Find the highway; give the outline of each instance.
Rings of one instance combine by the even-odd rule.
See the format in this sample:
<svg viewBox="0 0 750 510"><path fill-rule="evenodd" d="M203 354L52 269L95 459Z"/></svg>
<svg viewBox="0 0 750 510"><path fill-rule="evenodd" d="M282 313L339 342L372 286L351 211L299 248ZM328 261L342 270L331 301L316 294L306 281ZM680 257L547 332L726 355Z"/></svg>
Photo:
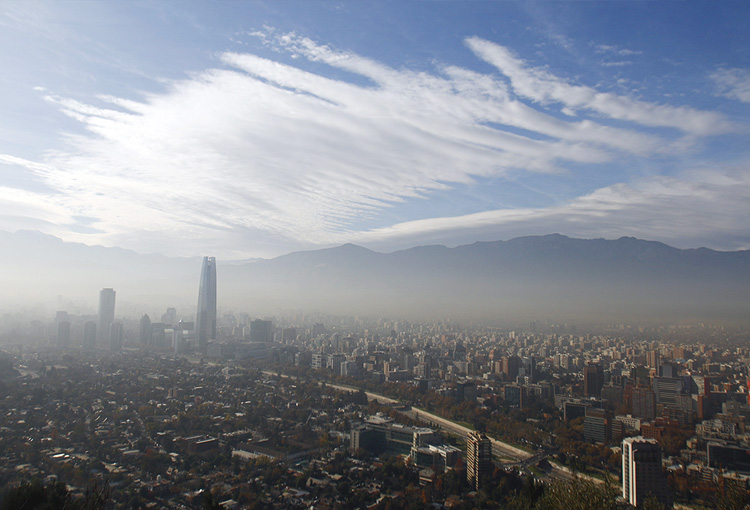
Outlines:
<svg viewBox="0 0 750 510"><path fill-rule="evenodd" d="M539 451L533 454L505 442L491 438L493 456L498 459L511 459L513 462L500 462L505 466L517 466L522 470L542 460L548 456L548 452ZM469 428L429 412L419 409L412 408L399 412L430 427L438 428L454 435L465 437L473 430ZM552 469L546 473L548 477L559 480L569 481L576 477L598 483L604 483L600 479L579 473L573 474L567 469L550 462ZM397 400L380 394L365 391L367 398L382 404L398 406L404 404ZM357 388L325 382L326 386L342 391L351 392L361 391ZM278 373L269 371L262 371L265 375L274 376L280 375ZM291 377L285 375L281 377Z"/></svg>

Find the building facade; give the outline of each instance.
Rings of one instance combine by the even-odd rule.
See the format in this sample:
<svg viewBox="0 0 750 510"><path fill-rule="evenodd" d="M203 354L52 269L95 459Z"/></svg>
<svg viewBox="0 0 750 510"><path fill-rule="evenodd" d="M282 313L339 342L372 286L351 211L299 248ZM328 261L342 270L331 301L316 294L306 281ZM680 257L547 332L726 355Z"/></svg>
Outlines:
<svg viewBox="0 0 750 510"><path fill-rule="evenodd" d="M207 350L208 340L216 340L217 312L216 264L215 257L204 257L201 274L195 327L196 331L196 338L198 350L202 354L206 354Z"/></svg>
<svg viewBox="0 0 750 510"><path fill-rule="evenodd" d="M657 441L652 439L639 436L625 439L622 444L622 485L623 497L626 502L634 506L642 506L649 494L653 494L660 502L667 503L666 483L662 474L662 451Z"/></svg>
<svg viewBox="0 0 750 510"><path fill-rule="evenodd" d="M491 441L487 436L477 431L469 432L467 439L467 463L466 470L468 483L477 490L480 489L483 478L492 473L493 470Z"/></svg>
<svg viewBox="0 0 750 510"><path fill-rule="evenodd" d="M99 302L97 328L96 326L97 342L98 346L106 348L109 347L111 327L114 321L116 292L111 288L105 288L100 291Z"/></svg>

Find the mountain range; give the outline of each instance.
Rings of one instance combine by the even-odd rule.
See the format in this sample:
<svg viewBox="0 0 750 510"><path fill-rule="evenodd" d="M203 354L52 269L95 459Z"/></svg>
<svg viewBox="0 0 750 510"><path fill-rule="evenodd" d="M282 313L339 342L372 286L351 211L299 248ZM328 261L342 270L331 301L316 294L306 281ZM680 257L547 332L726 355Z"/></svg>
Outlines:
<svg viewBox="0 0 750 510"><path fill-rule="evenodd" d="M696 321L750 323L750 251L722 252L704 248L678 249L661 243L626 237L614 240L569 238L561 234L515 238L507 241L482 242L451 248L443 246L421 246L391 253L380 253L349 244L332 248L292 253L275 258L230 263L218 260L219 307L261 316L283 309L410 318L457 318L504 321L510 320L613 321ZM36 232L21 231L13 234L0 232L0 269L5 292L0 293L0 303L7 307L56 296L59 306L74 302L79 308L95 312L98 289L111 286L118 291L118 312L137 314L139 309L175 306L191 311L195 306L201 259L139 254L129 250L70 243Z"/></svg>

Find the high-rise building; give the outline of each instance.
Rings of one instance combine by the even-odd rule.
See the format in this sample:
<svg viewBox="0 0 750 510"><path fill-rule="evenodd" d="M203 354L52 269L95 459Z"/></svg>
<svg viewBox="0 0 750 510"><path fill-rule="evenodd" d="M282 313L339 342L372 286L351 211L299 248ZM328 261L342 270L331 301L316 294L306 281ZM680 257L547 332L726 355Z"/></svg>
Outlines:
<svg viewBox="0 0 750 510"><path fill-rule="evenodd" d="M652 350L647 352L647 364L649 368L654 369L658 372L661 365L661 353L657 350Z"/></svg>
<svg viewBox="0 0 750 510"><path fill-rule="evenodd" d="M111 288L105 288L100 291L98 314L98 320L96 329L97 337L97 343L101 346L107 347L110 343L110 336L111 326L114 321L115 302L116 292Z"/></svg>
<svg viewBox="0 0 750 510"><path fill-rule="evenodd" d="M154 348L159 349L164 349L168 347L167 343L166 332L166 328L164 323L151 323L151 343Z"/></svg>
<svg viewBox="0 0 750 510"><path fill-rule="evenodd" d="M70 346L71 332L71 323L68 321L62 321L58 323L57 334L57 347L60 349L66 349Z"/></svg>
<svg viewBox="0 0 750 510"><path fill-rule="evenodd" d="M597 363L592 365L586 365L584 368L584 395L588 397L596 396L597 397L601 395L601 391L604 384L604 374L603 367Z"/></svg>
<svg viewBox="0 0 750 510"><path fill-rule="evenodd" d="M283 328L282 335L283 343L287 345L291 344L296 341L297 336L297 332L296 328Z"/></svg>
<svg viewBox="0 0 750 510"><path fill-rule="evenodd" d="M594 443L608 443L612 438L612 417L610 412L604 409L591 408L587 408L585 412L584 427L584 436L585 440Z"/></svg>
<svg viewBox="0 0 750 510"><path fill-rule="evenodd" d="M273 342L274 336L274 330L272 321L256 319L250 322L250 342L263 342L261 343Z"/></svg>
<svg viewBox="0 0 750 510"><path fill-rule="evenodd" d="M146 347L152 346L152 324L150 319L148 315L145 313L140 322L140 328L139 339L141 346Z"/></svg>
<svg viewBox="0 0 750 510"><path fill-rule="evenodd" d="M161 322L165 324L170 326L176 324L177 320L177 313L175 308L171 307L166 309L166 313L162 315L162 320Z"/></svg>
<svg viewBox="0 0 750 510"><path fill-rule="evenodd" d="M521 363L521 359L516 356L510 356L502 358L502 371L509 380L515 380L518 375Z"/></svg>
<svg viewBox="0 0 750 510"><path fill-rule="evenodd" d="M82 347L85 351L91 351L95 349L96 343L96 338L97 324L92 321L87 321L84 326Z"/></svg>
<svg viewBox="0 0 750 510"><path fill-rule="evenodd" d="M123 342L123 327L122 323L117 322L111 324L110 328L109 343L110 350L114 352L118 352L122 350Z"/></svg>
<svg viewBox="0 0 750 510"><path fill-rule="evenodd" d="M622 445L622 482L623 498L630 504L634 506L642 506L649 494L653 494L660 502L667 503L668 497L666 490L666 483L662 475L662 452L658 442L654 439L639 436L624 439Z"/></svg>
<svg viewBox="0 0 750 510"><path fill-rule="evenodd" d="M196 319L196 338L198 349L201 354L206 354L208 341L216 339L217 301L216 278L216 262L214 257L204 257L201 274Z"/></svg>
<svg viewBox="0 0 750 510"><path fill-rule="evenodd" d="M471 431L467 438L467 480L469 484L477 490L479 490L483 479L493 471L491 441L487 436L477 431Z"/></svg>
<svg viewBox="0 0 750 510"><path fill-rule="evenodd" d="M633 416L646 419L647 420L653 420L656 416L656 405L655 394L651 387L643 386L638 386L632 389L631 399L632 405L632 412Z"/></svg>

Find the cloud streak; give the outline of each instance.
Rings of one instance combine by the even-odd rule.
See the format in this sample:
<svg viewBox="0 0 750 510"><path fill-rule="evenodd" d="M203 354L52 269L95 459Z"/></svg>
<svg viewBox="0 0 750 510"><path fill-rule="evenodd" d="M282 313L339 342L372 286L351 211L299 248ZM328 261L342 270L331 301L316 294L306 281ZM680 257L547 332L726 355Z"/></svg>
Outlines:
<svg viewBox="0 0 750 510"><path fill-rule="evenodd" d="M556 207L495 210L461 216L427 219L402 223L357 234L352 241L378 246L401 241L402 248L408 246L416 240L420 243L458 243L558 232L585 238L595 237L616 238L623 236L632 236L661 241L683 248L710 246L728 250L750 249L750 234L747 230L744 217L736 212L747 210L746 204L750 197L750 168L730 168L720 171L704 170L687 173L680 177L651 177L638 180L628 185L618 184L606 187Z"/></svg>
<svg viewBox="0 0 750 510"><path fill-rule="evenodd" d="M690 134L703 136L722 134L732 130L732 125L719 114L698 110L688 107L676 107L651 103L628 97L600 92L588 86L570 84L543 69L529 67L509 49L485 40L474 37L467 39L467 44L478 56L496 67L510 79L514 91L520 96L541 104L558 103L564 106L567 111L593 111L615 120L622 120L650 127L668 127Z"/></svg>
<svg viewBox="0 0 750 510"><path fill-rule="evenodd" d="M578 168L610 164L624 158L669 157L686 139L727 132L732 126L720 115L683 106L666 106L570 84L543 69L531 67L505 47L474 37L465 42L478 58L495 66L501 73L482 73L456 65L438 65L432 73L399 69L292 34L263 33L265 42L313 64L315 72L248 53L227 52L220 55L222 65L169 84L167 90L137 99L101 95L89 104L50 94L44 98L82 126L83 132L67 135L68 149L49 153L42 162L23 165L56 192L54 197L29 194L20 202L50 209L44 220L59 227L54 233L70 239L175 254L196 254L209 250L232 255L266 255L294 247L328 245L351 239L378 242L472 226L487 228L526 223L559 231L554 225L579 225L592 218L611 217L618 199L635 205L646 196L615 185L576 200L561 209L494 211L449 220L429 219L360 232L362 220L377 221L380 213L409 201L427 199L458 184L472 184L477 178L500 179L513 174L563 175ZM90 218L86 233L66 231L75 216ZM354 73L358 80L331 78L326 69ZM662 203L670 199L664 192L647 198ZM673 133L652 132L652 127L669 128ZM8 200L11 191L0 189L0 199ZM561 114L554 104L575 115Z"/></svg>

